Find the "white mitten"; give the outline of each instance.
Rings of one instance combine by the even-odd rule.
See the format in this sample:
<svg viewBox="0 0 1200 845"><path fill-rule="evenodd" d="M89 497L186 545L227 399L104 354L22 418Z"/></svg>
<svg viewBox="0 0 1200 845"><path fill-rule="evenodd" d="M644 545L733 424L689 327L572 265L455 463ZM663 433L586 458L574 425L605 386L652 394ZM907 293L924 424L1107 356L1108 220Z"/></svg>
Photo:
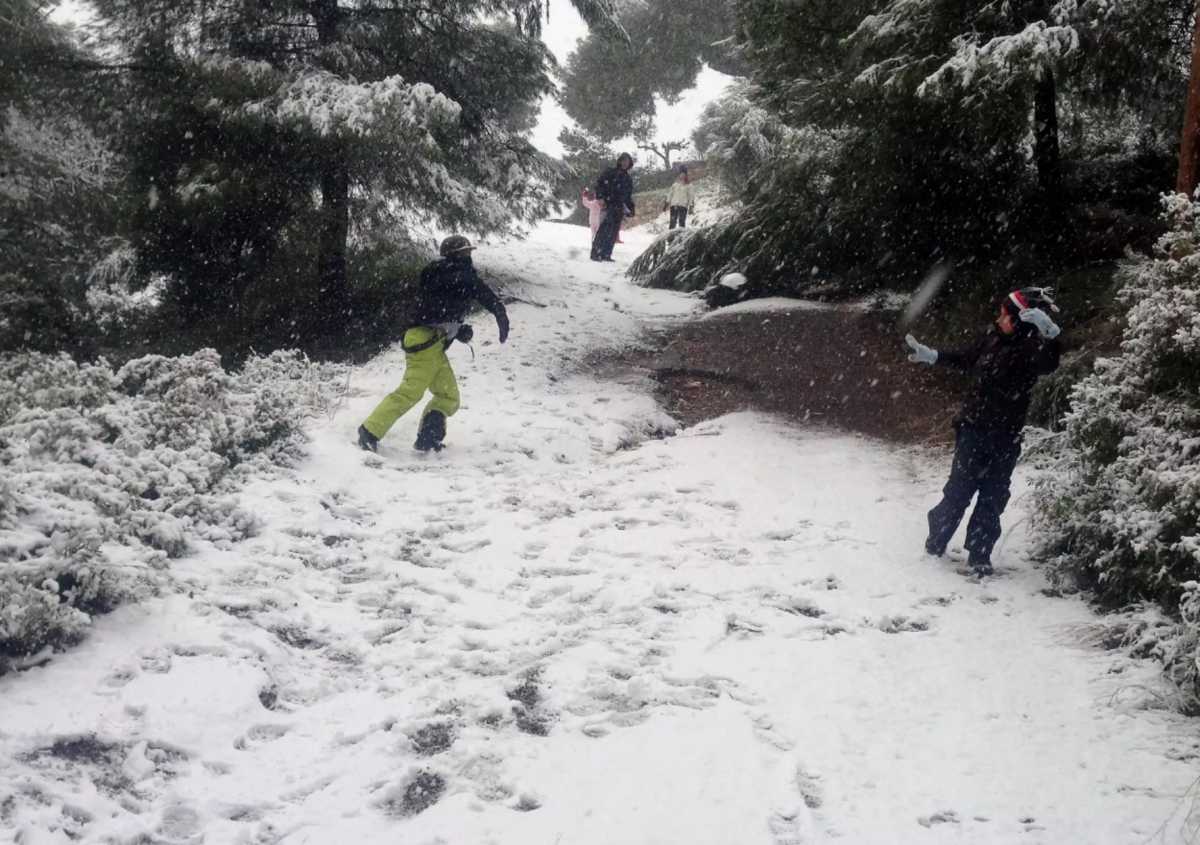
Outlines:
<svg viewBox="0 0 1200 845"><path fill-rule="evenodd" d="M905 339L908 345L913 351L908 357L908 360L915 363L935 364L938 356L938 352L930 347L924 345L920 343L909 333Z"/></svg>

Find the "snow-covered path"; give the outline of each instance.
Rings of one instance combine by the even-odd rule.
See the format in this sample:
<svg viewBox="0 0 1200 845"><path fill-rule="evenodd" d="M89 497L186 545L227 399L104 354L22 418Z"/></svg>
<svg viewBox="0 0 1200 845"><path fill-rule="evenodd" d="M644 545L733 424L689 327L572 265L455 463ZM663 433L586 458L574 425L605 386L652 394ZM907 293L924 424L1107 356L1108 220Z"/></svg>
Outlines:
<svg viewBox="0 0 1200 845"><path fill-rule="evenodd" d="M925 510L936 498L948 456L902 451L850 436L795 429L757 414L737 414L661 439L671 426L639 383L603 381L586 371L589 354L635 341L646 321L686 316L695 300L629 287L617 266L587 262L581 230L546 224L526 242L479 249L478 263L523 277L509 344L498 346L490 319L477 321L477 356L453 349L465 402L441 455L413 454L416 414L401 421L376 458L352 446L352 430L402 373L402 354L389 352L355 374L350 401L313 429L312 458L294 474L254 484L244 495L267 529L232 551L209 550L177 565L177 594L99 619L88 642L44 667L0 680L0 841L576 845L874 843L1129 843L1186 841L1199 748L1194 723L1149 707L1158 667L1080 646L1080 627L1097 621L1080 600L1046 597L1043 578L1025 562L1019 524L999 552L1011 575L979 585L920 554ZM1020 489L1006 525L1021 520Z"/></svg>

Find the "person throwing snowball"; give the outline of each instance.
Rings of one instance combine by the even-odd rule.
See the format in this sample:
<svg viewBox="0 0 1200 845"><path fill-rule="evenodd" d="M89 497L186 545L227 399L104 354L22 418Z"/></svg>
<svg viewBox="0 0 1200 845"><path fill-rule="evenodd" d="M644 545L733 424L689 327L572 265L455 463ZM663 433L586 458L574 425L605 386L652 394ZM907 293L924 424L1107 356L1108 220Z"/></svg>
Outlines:
<svg viewBox="0 0 1200 845"><path fill-rule="evenodd" d="M956 446L949 479L944 487L942 500L928 513L929 532L924 549L933 556L943 555L974 495L979 494L967 528L965 546L971 571L982 576L992 574L991 552L1001 533L1001 516L1009 499L1011 476L1020 453L1022 434L1033 388L1039 378L1058 368L1060 356L1059 328L1044 309L1059 312L1048 288L1024 288L1008 294L1000 303L995 323L972 347L959 351L938 351L920 343L910 334L906 336L912 362L944 365L968 372L972 380L963 408L955 420Z"/></svg>
<svg viewBox="0 0 1200 845"><path fill-rule="evenodd" d="M473 247L466 237L454 234L440 244L441 259L428 264L421 272L413 325L403 334L402 347L406 355L406 367L402 383L381 402L357 430L358 444L362 449L375 452L379 442L398 419L418 403L427 390L433 394L423 413L414 447L420 451L441 451L446 431L446 420L459 409L459 393L455 376L445 352L454 339L468 344L473 336L473 329L463 321L472 302L476 301L493 314L498 325L500 342L505 343L509 332L509 323L505 308L496 295L478 276L471 259Z"/></svg>

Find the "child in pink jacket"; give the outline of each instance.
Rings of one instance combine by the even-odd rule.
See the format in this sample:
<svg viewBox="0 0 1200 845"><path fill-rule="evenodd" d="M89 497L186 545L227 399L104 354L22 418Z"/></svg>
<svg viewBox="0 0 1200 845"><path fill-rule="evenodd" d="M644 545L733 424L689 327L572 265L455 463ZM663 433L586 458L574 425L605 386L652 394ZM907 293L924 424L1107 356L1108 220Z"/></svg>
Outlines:
<svg viewBox="0 0 1200 845"><path fill-rule="evenodd" d="M592 236L594 238L601 222L606 204L603 200L595 198L594 192L588 188L584 188L581 195L581 203L589 211L589 224Z"/></svg>

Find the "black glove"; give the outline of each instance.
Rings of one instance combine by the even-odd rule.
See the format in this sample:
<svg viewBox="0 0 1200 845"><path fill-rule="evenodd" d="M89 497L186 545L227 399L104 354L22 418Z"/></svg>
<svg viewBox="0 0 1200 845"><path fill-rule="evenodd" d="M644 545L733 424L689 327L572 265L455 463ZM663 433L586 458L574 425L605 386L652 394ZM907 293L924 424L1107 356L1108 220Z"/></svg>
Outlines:
<svg viewBox="0 0 1200 845"><path fill-rule="evenodd" d="M495 316L499 331L499 339L501 343L505 342L509 333L509 321L505 310L502 307L495 312Z"/></svg>
<svg viewBox="0 0 1200 845"><path fill-rule="evenodd" d="M464 324L459 327L454 339L465 344L469 344L473 338L473 328L468 324Z"/></svg>

